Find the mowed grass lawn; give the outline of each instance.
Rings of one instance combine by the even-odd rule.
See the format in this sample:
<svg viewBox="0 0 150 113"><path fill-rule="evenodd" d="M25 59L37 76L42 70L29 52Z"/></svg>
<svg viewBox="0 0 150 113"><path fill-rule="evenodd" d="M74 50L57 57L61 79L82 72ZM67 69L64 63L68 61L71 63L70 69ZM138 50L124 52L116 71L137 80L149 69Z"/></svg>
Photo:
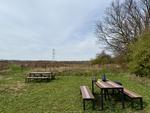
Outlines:
<svg viewBox="0 0 150 113"><path fill-rule="evenodd" d="M56 77L56 79L51 81L47 83L45 82L35 83L33 82L29 83L25 83L24 80L25 74L30 71L28 70L23 70L23 71L19 68L14 66L6 72L1 72L0 75L0 113L84 113L83 109L81 96L80 93L79 86L83 85L87 85L91 88L91 79L94 74L97 78L100 78L103 71L83 71L85 72L78 71L63 73ZM106 110L102 111L98 111L99 101L97 100L96 106L96 110L92 111L92 106L90 102L88 102L87 107L89 109L84 112L95 113L150 113L150 79L143 78L139 78L123 73L117 73L106 71L108 72L105 72L107 77L111 80L117 80L119 81L127 88L138 93L143 96L144 100L144 110L142 110L132 109L129 102L126 102L126 108L124 109L121 108L121 102L110 102L109 100L105 101L104 109ZM98 94L99 93L99 89L96 88L96 93Z"/></svg>

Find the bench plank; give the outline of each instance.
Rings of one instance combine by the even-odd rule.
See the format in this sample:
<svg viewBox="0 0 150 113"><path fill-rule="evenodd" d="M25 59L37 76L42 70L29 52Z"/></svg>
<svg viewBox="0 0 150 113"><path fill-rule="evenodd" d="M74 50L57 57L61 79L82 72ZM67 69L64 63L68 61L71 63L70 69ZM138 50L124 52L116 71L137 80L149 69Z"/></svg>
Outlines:
<svg viewBox="0 0 150 113"><path fill-rule="evenodd" d="M124 88L124 93L130 97L133 98L142 98L142 96L134 92Z"/></svg>
<svg viewBox="0 0 150 113"><path fill-rule="evenodd" d="M123 93L128 96L128 97L132 99L131 101L132 107L133 109L134 103L133 104L134 100L135 99L139 99L140 101L141 111L143 108L143 101L142 96L134 92L124 88L124 89Z"/></svg>
<svg viewBox="0 0 150 113"><path fill-rule="evenodd" d="M80 89L82 93L82 98L85 99L94 99L94 97L90 90L87 86L80 86Z"/></svg>
<svg viewBox="0 0 150 113"><path fill-rule="evenodd" d="M83 108L85 111L85 101L89 100L88 101L90 100L91 101L93 102L93 110L94 108L94 97L90 90L87 86L80 86L80 91L82 94L83 104Z"/></svg>

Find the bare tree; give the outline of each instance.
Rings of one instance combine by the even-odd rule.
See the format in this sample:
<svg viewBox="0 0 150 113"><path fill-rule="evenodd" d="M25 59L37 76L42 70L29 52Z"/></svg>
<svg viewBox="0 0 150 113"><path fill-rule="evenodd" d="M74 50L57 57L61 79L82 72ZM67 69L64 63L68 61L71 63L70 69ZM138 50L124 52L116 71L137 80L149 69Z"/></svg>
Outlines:
<svg viewBox="0 0 150 113"><path fill-rule="evenodd" d="M108 46L106 47L112 50L116 53L123 54L121 53L126 54L128 51L128 45L133 42L137 40L137 36L139 36L146 28L150 26L150 0L125 0L121 2L118 0L112 2L110 7L106 9L106 14L103 20L97 23L96 32L96 34L98 38L98 40L103 42Z"/></svg>
<svg viewBox="0 0 150 113"><path fill-rule="evenodd" d="M149 28L150 24L150 0L141 0L142 7L142 11L144 15L143 17L143 21L144 19L146 29Z"/></svg>

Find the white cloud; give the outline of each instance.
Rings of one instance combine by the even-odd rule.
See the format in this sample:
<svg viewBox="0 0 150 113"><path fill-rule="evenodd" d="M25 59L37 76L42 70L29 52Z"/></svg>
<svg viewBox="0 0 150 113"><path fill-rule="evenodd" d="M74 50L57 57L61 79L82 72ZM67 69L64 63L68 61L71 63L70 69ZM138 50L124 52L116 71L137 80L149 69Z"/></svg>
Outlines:
<svg viewBox="0 0 150 113"><path fill-rule="evenodd" d="M51 59L51 52L52 48L55 48L58 56L56 56L57 60L78 60L82 59L82 60L91 58L95 55L98 49L98 45L95 45L96 39L94 35L94 27L95 21L103 15L105 7L109 5L111 0L106 1L98 0L39 0L6 0L4 1L0 1L0 55L0 59L42 59Z"/></svg>

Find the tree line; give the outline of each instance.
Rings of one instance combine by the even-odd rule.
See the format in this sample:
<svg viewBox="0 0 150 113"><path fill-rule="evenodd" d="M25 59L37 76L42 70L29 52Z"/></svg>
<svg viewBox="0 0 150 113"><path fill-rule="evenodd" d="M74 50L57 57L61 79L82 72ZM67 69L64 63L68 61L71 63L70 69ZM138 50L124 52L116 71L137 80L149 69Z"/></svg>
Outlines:
<svg viewBox="0 0 150 113"><path fill-rule="evenodd" d="M131 72L142 75L148 75L150 72L150 53L149 48L150 50L149 44L150 40L150 0L114 0L116 1L112 1L111 5L106 9L105 15L102 20L101 20L97 23L96 30L96 34L99 42L103 42L105 44L107 49L111 50L116 57L121 56L129 66L131 70Z"/></svg>

